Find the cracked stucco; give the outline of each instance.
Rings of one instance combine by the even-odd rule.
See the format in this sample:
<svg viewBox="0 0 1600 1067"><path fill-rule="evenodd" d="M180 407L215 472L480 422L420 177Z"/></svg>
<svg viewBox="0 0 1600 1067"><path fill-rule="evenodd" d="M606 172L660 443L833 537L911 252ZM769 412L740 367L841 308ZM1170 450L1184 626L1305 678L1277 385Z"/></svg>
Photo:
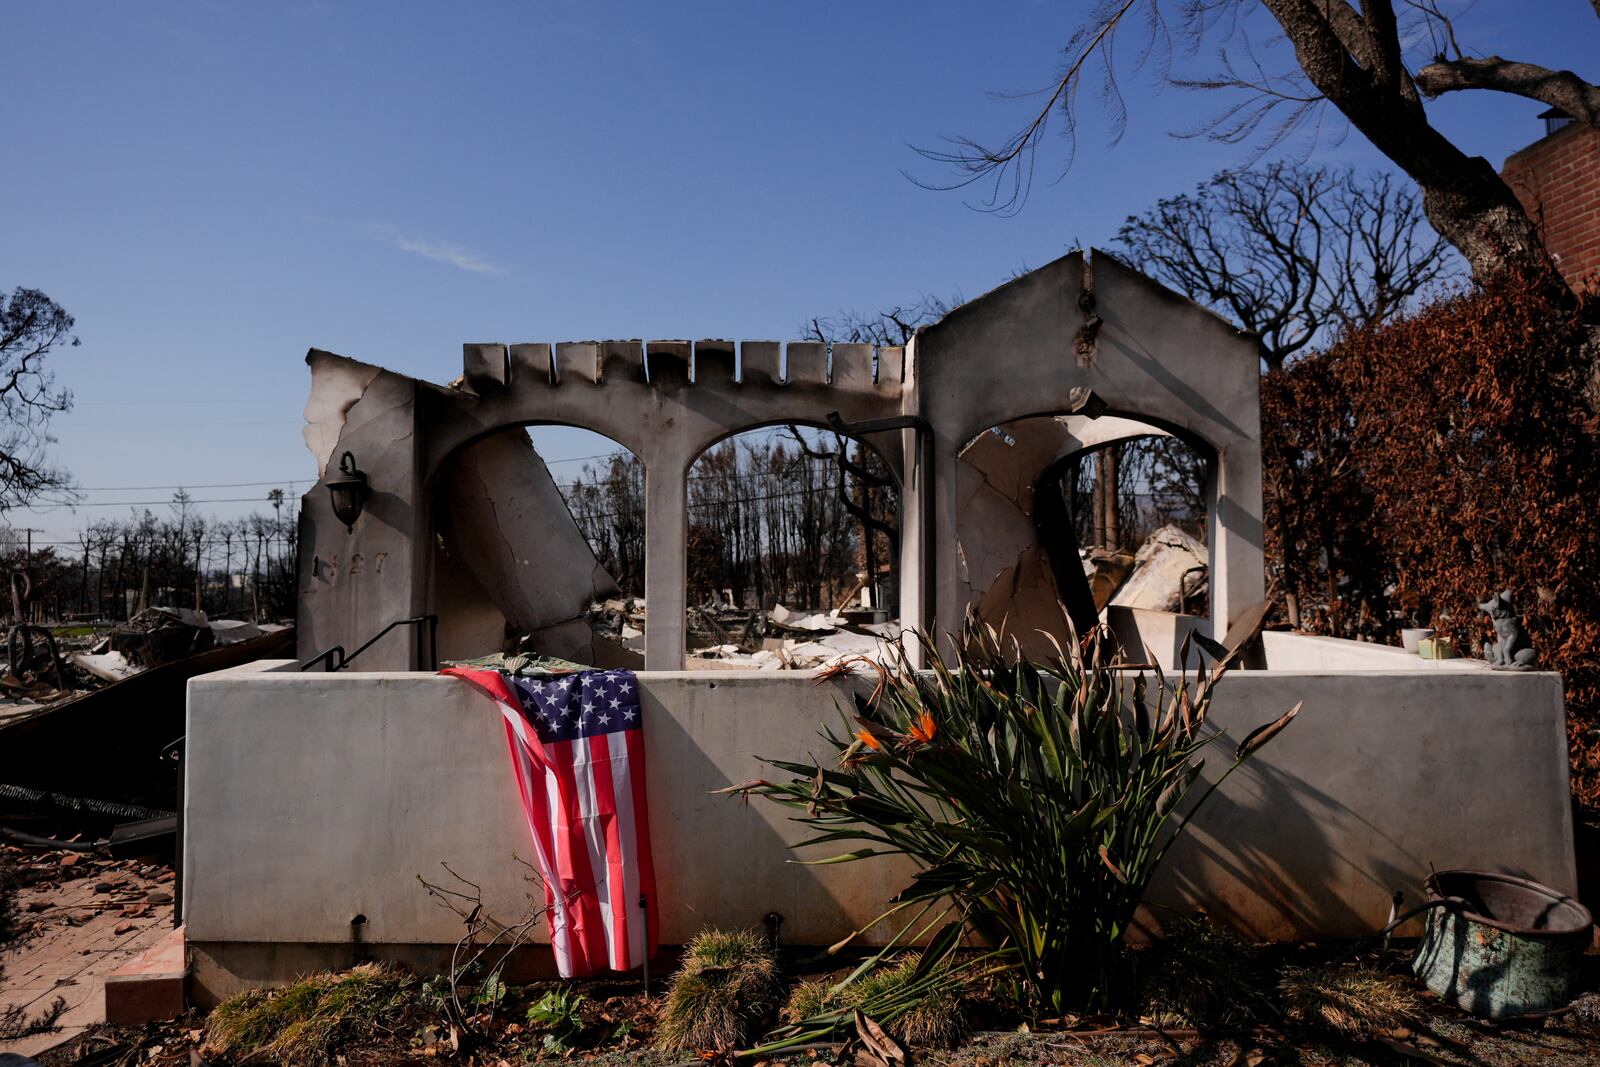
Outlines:
<svg viewBox="0 0 1600 1067"><path fill-rule="evenodd" d="M319 479L325 477L350 411L364 395L368 387L380 372L379 368L324 352L314 350L307 358L312 374L312 388L303 413L306 423L303 432L305 443L317 462Z"/></svg>

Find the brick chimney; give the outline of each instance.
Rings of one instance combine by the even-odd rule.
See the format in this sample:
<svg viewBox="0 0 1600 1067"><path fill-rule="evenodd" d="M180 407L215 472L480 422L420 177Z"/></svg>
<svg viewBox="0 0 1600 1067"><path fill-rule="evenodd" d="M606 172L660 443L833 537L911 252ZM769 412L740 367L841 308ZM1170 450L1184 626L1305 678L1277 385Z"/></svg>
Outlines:
<svg viewBox="0 0 1600 1067"><path fill-rule="evenodd" d="M1546 136L1507 158L1500 173L1538 226L1546 246L1568 284L1577 289L1587 282L1600 285L1600 131L1578 122L1555 108L1538 116L1545 122Z"/></svg>

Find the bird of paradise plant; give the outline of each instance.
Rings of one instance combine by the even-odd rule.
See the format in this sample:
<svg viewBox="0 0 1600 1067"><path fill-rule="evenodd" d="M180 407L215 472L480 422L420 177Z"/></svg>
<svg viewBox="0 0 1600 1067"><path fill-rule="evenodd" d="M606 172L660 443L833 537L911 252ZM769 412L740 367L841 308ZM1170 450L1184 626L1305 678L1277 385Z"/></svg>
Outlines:
<svg viewBox="0 0 1600 1067"><path fill-rule="evenodd" d="M1231 765L1194 795L1203 764L1199 754L1221 735L1207 720L1214 691L1240 652L1199 636L1182 647L1179 674L1170 678L1157 666L1114 663L1108 637L1100 630L1037 664L991 629L970 623L950 657L919 635L927 670L913 670L904 643L895 646L889 665L860 661L879 676L870 695L855 694L844 735L823 731L834 758L813 764L764 759L788 779L749 781L722 792L762 796L794 808L814 833L801 847L846 842L861 846L811 863L838 863L897 853L911 857L920 867L912 883L890 901L895 909L943 901L953 905L965 929L984 938L1010 961L1025 1009L1037 1015L1112 1009L1132 987L1123 937L1163 857L1199 808L1228 775L1289 723L1300 706L1249 733L1233 752Z"/></svg>

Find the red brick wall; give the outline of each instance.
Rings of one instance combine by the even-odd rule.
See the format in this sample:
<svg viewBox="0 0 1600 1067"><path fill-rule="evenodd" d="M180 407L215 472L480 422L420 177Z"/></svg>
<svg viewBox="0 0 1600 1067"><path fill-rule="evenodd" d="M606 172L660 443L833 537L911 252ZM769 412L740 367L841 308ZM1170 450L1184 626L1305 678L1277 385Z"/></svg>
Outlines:
<svg viewBox="0 0 1600 1067"><path fill-rule="evenodd" d="M1587 280L1600 284L1600 131L1573 122L1507 158L1501 173L1542 231L1545 243L1568 282L1577 288Z"/></svg>

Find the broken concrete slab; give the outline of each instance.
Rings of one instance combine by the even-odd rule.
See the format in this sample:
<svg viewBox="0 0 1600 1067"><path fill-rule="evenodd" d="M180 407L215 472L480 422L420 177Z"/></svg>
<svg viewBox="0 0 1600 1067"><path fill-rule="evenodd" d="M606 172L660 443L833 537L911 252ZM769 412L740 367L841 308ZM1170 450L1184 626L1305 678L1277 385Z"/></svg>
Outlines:
<svg viewBox="0 0 1600 1067"><path fill-rule="evenodd" d="M1110 602L1111 606L1172 612L1178 610L1186 595L1192 597L1206 588L1207 550L1201 542L1175 525L1170 524L1151 534L1135 556L1133 568Z"/></svg>
<svg viewBox="0 0 1600 1067"><path fill-rule="evenodd" d="M187 1010L186 993L188 966L184 933L181 926L170 931L158 942L112 972L104 981L104 1014L107 1023L114 1025L137 1025L176 1018Z"/></svg>
<svg viewBox="0 0 1600 1067"><path fill-rule="evenodd" d="M261 635L264 631L261 625L245 620L225 619L209 620L215 643L219 645L232 644L252 639Z"/></svg>
<svg viewBox="0 0 1600 1067"><path fill-rule="evenodd" d="M1136 560L1135 553L1096 550L1090 553L1085 561L1085 571L1088 578L1096 609L1101 610L1108 606L1134 567Z"/></svg>
<svg viewBox="0 0 1600 1067"><path fill-rule="evenodd" d="M139 673L145 668L131 663L122 652L108 652L103 654L79 653L72 654L67 657L69 663L82 669L94 676L110 682L117 682Z"/></svg>
<svg viewBox="0 0 1600 1067"><path fill-rule="evenodd" d="M450 558L474 579L486 600L502 615L501 635L489 648L449 648L449 658L500 651L505 623L529 636L585 617L591 603L615 595L619 588L594 555L568 511L561 492L521 428L495 433L464 449L441 480L440 537ZM571 650L540 646L536 651L569 659ZM486 616L479 633L486 636L495 632L494 620ZM568 630L559 640L565 646L575 631Z"/></svg>

